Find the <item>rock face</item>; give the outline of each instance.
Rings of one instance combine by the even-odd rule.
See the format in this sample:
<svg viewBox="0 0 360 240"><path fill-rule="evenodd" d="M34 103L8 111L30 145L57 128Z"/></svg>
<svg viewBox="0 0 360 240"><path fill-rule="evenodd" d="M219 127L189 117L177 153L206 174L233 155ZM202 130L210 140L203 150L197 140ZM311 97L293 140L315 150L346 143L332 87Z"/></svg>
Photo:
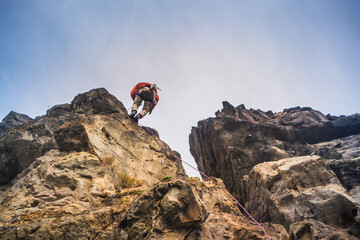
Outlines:
<svg viewBox="0 0 360 240"><path fill-rule="evenodd" d="M266 112L260 110L246 109L243 104L235 108L225 101L223 111L216 112L216 117L201 121L192 130L190 137L190 149L197 163L200 170L211 176L222 178L227 188L236 194L249 212L258 220L281 224L290 232L291 239L351 239L360 236L360 219L359 215L360 207L360 140L360 115L356 114L349 116L336 117L324 114L310 108L295 108L287 109L280 113Z"/></svg>
<svg viewBox="0 0 360 240"><path fill-rule="evenodd" d="M290 239L293 240L318 239L335 239L354 240L359 239L355 237L347 234L334 228L317 221L310 219L311 220L306 220L302 222L295 223L291 225L290 234Z"/></svg>
<svg viewBox="0 0 360 240"><path fill-rule="evenodd" d="M29 123L33 121L33 119L32 119L26 115L17 113L12 111L3 119L3 120L0 124L0 136L4 135L5 133L15 127L22 125L26 123Z"/></svg>
<svg viewBox="0 0 360 240"><path fill-rule="evenodd" d="M180 162L167 151L163 142L149 133L149 128L139 126L127 116L127 112L122 103L104 89L100 88L76 96L70 104L57 105L48 110L45 116L37 117L35 121L11 112L1 125L4 130L0 138L0 239L266 239L264 234L257 225L243 215L225 190L222 180L213 178L204 181L187 177ZM264 222L263 227L273 239L288 239L289 235L283 226ZM158 135L156 130L150 129Z"/></svg>
<svg viewBox="0 0 360 240"><path fill-rule="evenodd" d="M221 180L213 178L201 182L197 179L190 179L189 181L179 180L167 182L163 182L157 185L150 191L142 195L138 201L131 207L127 213L122 216L120 225L123 239L145 239L151 234L150 239L260 239L267 239L259 227L252 223L241 214L235 203L224 190L224 186ZM288 234L280 225L268 224L263 225L270 235L276 239L288 239Z"/></svg>
<svg viewBox="0 0 360 240"><path fill-rule="evenodd" d="M306 219L313 219L334 227L346 229L351 233L358 236L359 232L360 220L357 215L360 210L360 203L353 199L340 182L334 173L328 166L325 161L318 156L304 156L259 164L254 167L243 187L244 191L243 197L247 208L252 210L254 217L262 221L266 221L275 222L284 225L288 230L293 222L300 222Z"/></svg>
<svg viewBox="0 0 360 240"><path fill-rule="evenodd" d="M27 168L36 158L45 154L48 150L57 148L57 144L54 140L52 135L46 127L45 122L40 121L29 124L24 124L14 128L12 128L4 135L0 137L0 186L9 183L18 173Z"/></svg>

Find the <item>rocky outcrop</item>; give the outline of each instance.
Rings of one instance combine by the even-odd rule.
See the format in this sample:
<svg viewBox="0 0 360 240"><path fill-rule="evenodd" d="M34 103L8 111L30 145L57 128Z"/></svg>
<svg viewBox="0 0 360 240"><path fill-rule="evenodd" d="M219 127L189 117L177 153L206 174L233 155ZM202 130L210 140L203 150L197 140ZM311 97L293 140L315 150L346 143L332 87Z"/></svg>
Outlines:
<svg viewBox="0 0 360 240"><path fill-rule="evenodd" d="M350 240L354 240L359 239L355 237L350 235L343 231L329 226L315 220L309 219L311 220L305 220L305 221L292 224L290 230L290 240L295 240L318 239L329 239Z"/></svg>
<svg viewBox="0 0 360 240"><path fill-rule="evenodd" d="M286 229L292 231L292 239L330 239L331 234L326 235L323 225L337 236L348 234L360 238L359 200L360 184L359 180L360 172L359 164L360 148L360 114L337 117L323 114L310 108L295 108L287 109L280 113L266 112L260 110L246 109L243 104L235 108L225 101L224 108L216 113L216 117L207 119L199 122L197 127L193 128L189 138L190 142L190 149L197 163L200 170L211 176L222 178L228 189L235 193L248 211L261 221L267 221L283 225ZM347 237L337 239L352 239Z"/></svg>
<svg viewBox="0 0 360 240"><path fill-rule="evenodd" d="M29 123L33 121L33 119L32 119L26 115L17 113L12 111L2 120L2 121L0 124L0 136L4 135L4 134L15 127L22 125L26 123Z"/></svg>
<svg viewBox="0 0 360 240"><path fill-rule="evenodd" d="M45 115L17 126L13 124L0 138L0 239L233 239L267 239L259 227L241 213L226 191L221 180L213 178L203 181L187 177L181 164L167 149L171 149L154 135L159 136L156 130L139 126L129 117L122 103L101 87L76 96L70 104L57 105L48 110ZM275 239L288 239L288 234L283 226L264 222L263 226L268 234Z"/></svg>
<svg viewBox="0 0 360 240"><path fill-rule="evenodd" d="M140 198L121 219L120 227L124 238L137 239L143 239L149 237L151 239L257 239L266 239L261 229L242 215L234 201L230 197L224 190L224 186L221 180L217 179L207 179L202 182L195 178L188 181L180 180L167 182L163 182L157 185L150 191L142 195ZM265 224L264 226L270 236L276 239L288 239L288 234L282 226L271 224Z"/></svg>
<svg viewBox="0 0 360 240"><path fill-rule="evenodd" d="M319 144L324 142L346 137L352 135L360 134L360 114L337 117L324 115L317 111L310 108L302 108L298 107L287 109L280 113L266 112L260 110L246 109L243 104L235 108L225 101L223 111L216 113L217 118L211 118L199 122L197 127L193 128L189 138L191 151L200 169L212 176L221 177L233 192L239 192L240 186L238 178L248 174L255 165L264 162L277 160L290 157L310 155L319 155L331 159L339 159L348 152L346 143L339 144L339 149ZM359 153L357 149L353 155ZM353 138L353 142L358 141Z"/></svg>
<svg viewBox="0 0 360 240"><path fill-rule="evenodd" d="M37 157L41 156L48 150L55 146L51 138L49 133L41 123L35 124L31 124L34 120L26 115L17 113L12 111L6 116L0 124L0 186L7 183L17 174L25 168Z"/></svg>
<svg viewBox="0 0 360 240"><path fill-rule="evenodd" d="M300 222L306 219L313 219L337 228L346 229L353 235L360 236L359 228L360 224L358 213L360 210L360 203L351 197L342 185L332 170L328 166L325 161L318 156L304 156L259 164L253 168L243 186L244 190L243 199L246 203L246 208L251 210L255 218L263 221L267 221L281 224L289 229L291 224L295 222Z"/></svg>
<svg viewBox="0 0 360 240"><path fill-rule="evenodd" d="M53 138L52 134L46 128L45 124L42 122L35 122L31 124L24 124L14 128L4 135L0 137L0 186L8 183L19 173L30 165L36 158L41 156L51 149L56 149L57 145Z"/></svg>

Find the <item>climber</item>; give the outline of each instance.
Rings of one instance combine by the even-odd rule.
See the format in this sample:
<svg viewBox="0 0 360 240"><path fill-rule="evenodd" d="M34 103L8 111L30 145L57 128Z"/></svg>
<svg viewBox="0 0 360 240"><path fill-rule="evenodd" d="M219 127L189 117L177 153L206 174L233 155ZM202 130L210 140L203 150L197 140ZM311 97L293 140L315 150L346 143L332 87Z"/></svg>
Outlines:
<svg viewBox="0 0 360 240"><path fill-rule="evenodd" d="M131 93L131 97L134 101L132 107L131 112L129 115L129 117L133 118L137 123L139 119L140 119L144 117L147 113L151 114L154 108L158 102L159 101L159 97L157 94L157 88L156 84L153 84L144 82L140 82L132 89ZM144 105L142 110L137 116L136 114L139 107L144 100Z"/></svg>

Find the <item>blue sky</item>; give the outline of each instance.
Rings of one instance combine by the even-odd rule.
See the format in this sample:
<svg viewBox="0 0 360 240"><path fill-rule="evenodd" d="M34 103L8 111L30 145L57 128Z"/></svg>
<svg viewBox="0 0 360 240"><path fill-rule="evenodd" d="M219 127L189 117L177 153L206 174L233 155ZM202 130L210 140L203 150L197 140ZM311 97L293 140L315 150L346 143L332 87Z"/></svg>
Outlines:
<svg viewBox="0 0 360 240"><path fill-rule="evenodd" d="M46 110L53 105L69 102L78 94L98 87L104 87L127 107L131 106L130 89L139 81L156 82L161 89L159 103L152 115L143 119L142 124L157 128L163 140L182 154L184 160L194 163L188 149L188 137L191 127L196 125L198 121L213 116L222 106L222 101L226 100L235 106L242 104L250 108L279 112L285 108L297 106L309 106L326 114L337 115L359 113L360 91L360 0L320 0L316 1L270 0L215 1L207 0L191 1L139 0L135 1L107 0L66 0L62 1L48 0L0 0L0 120L12 110L34 117L45 114Z"/></svg>

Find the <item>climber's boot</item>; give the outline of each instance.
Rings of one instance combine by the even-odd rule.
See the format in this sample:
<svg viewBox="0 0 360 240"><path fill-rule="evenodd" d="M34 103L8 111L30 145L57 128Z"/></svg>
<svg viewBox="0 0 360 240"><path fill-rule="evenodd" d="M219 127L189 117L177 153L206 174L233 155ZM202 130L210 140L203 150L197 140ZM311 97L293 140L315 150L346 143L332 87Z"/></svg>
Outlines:
<svg viewBox="0 0 360 240"><path fill-rule="evenodd" d="M138 123L139 119L143 118L142 117L139 113L134 119L135 122Z"/></svg>
<svg viewBox="0 0 360 240"><path fill-rule="evenodd" d="M129 115L130 118L134 118L137 112L136 110L132 110L132 111Z"/></svg>

